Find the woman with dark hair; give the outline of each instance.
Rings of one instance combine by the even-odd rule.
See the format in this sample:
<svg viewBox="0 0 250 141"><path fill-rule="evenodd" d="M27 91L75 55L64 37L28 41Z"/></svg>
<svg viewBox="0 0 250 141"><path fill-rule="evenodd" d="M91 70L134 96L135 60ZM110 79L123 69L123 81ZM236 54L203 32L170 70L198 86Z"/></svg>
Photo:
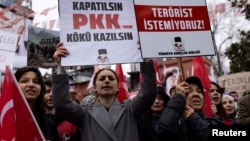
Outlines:
<svg viewBox="0 0 250 141"><path fill-rule="evenodd" d="M53 98L55 101L56 113L62 117L78 126L82 128L81 135L81 141L139 141L137 129L137 123L140 119L143 114L148 110L153 103L157 93L156 83L156 74L154 68L154 64L152 61L140 63L142 77L141 86L140 90L137 96L131 100L129 99L121 103L116 96L119 90L119 81L117 75L114 70L107 68L100 69L95 75L93 81L94 92L96 93L96 99L93 103L89 103L85 105L81 106L73 102L70 97L69 92L69 83L68 76L60 65L60 58L69 55L68 49L64 47L62 43L57 45L56 53L54 53L54 57L58 64L58 69L56 74L52 76L53 90Z"/></svg>
<svg viewBox="0 0 250 141"><path fill-rule="evenodd" d="M217 83L212 81L210 82L211 84L211 86L209 90L210 97L212 105L212 109L213 115L221 118L223 117L223 113L222 98L222 94L224 93L225 89L220 87L221 86Z"/></svg>
<svg viewBox="0 0 250 141"><path fill-rule="evenodd" d="M38 68L34 67L26 66L28 67L23 67L18 69L15 73L15 77L30 107L31 111L32 111L37 122L46 140L50 140L55 141L59 140L55 124L49 119L45 117L45 110L43 100L43 98L45 94L45 87L42 75Z"/></svg>
<svg viewBox="0 0 250 141"><path fill-rule="evenodd" d="M158 135L157 130L159 122L160 117L162 112L170 99L170 97L166 94L165 90L166 91L164 87L160 85L158 85L157 88L157 95L154 102L151 106L149 110L143 115L141 119L138 123L138 129L139 137L141 141L165 141L166 139L167 138L162 138Z"/></svg>

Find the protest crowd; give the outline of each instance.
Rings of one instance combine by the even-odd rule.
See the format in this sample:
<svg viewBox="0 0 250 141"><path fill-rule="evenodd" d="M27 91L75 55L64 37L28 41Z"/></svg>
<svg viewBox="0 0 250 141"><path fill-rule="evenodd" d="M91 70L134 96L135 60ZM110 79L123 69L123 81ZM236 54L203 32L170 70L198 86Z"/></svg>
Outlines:
<svg viewBox="0 0 250 141"><path fill-rule="evenodd" d="M182 81L180 76L170 95L166 93L165 83L166 77L170 77L176 70L169 71L161 81L157 83L156 71L154 65L154 60L146 59L140 63L142 80L141 80L138 94L134 97L121 100L118 96L119 92L119 78L116 72L110 68L103 68L97 71L93 76L93 88L88 90L88 94L80 99L76 99L77 91L73 89L70 89L69 78L64 67L60 63L61 57L68 57L69 51L64 47L63 43L59 43L54 54L54 58L57 63L56 72L49 77L44 78L37 67L27 66L18 69L15 73L15 77L32 111L42 133L46 140L59 141L100 141L126 141L130 140L137 141L163 141L168 138L178 141L208 141L209 127L214 125L225 126L249 125L249 107L247 102L250 97L249 92L246 91L242 96L235 91L225 93L224 83L220 83L210 81L210 87L209 92L210 101L205 101L205 91L201 79L196 76L190 76ZM205 102L211 103L211 114L206 114L208 109L204 109Z"/></svg>
<svg viewBox="0 0 250 141"><path fill-rule="evenodd" d="M69 58L73 56L80 60L73 52L85 56L77 48L69 49L67 45L77 45L82 40L80 48L86 44L82 43L85 35L92 36L91 32L77 34L62 30L69 40L70 44L58 37L42 38L37 43L29 40L27 43L29 48L29 64L16 69L14 73L6 67L5 77L1 87L0 102L0 140L9 141L48 141L168 141L209 141L211 136L248 136L247 130L250 130L250 90L240 93L236 91L225 91L225 80L213 80L205 73L204 62L200 61L200 70L204 71L202 75L194 71L192 75L184 76L182 67L177 75L177 69L171 69L159 76L157 61L157 57L142 57L140 62L135 56L133 62L139 61L140 78L135 95L131 96L128 89L123 82L123 74L109 67L100 68L94 72L88 86L77 90L70 82L70 78L67 68L70 62ZM135 41L139 47L133 50L132 56L142 50L142 46L149 46L147 39L139 40L132 31L127 32L123 31L117 34L110 31L114 25L117 29L131 30L135 27L131 24L120 25L122 14L104 14L100 12L122 12L129 3L121 2L77 2L73 3L73 11L100 11L96 15L91 12L90 17L83 14L73 14L75 19L71 24L78 27L77 30L90 20L90 29L94 32L95 42L100 46L102 42L115 43L119 41L116 45L130 47ZM191 8L174 8L177 15L163 15L164 11L171 14L172 8L150 8L154 14L153 18L158 18L162 20L144 20L144 31L176 31L181 32L206 30L210 31L210 27L206 23L206 17L193 21L193 15L198 13L195 6ZM173 36L173 48L156 52L157 56L169 55L176 59L182 55L202 59L205 54L203 49L185 48L182 40L186 39L178 36ZM88 44L91 48L87 55L91 55L84 59L85 63L89 60L98 61L99 64L109 64L113 56L107 56L113 53L110 48L101 47L95 50L93 49L95 44ZM45 75L39 70L40 58L54 63L53 72ZM174 75L177 79L176 83L171 88L167 88L168 78ZM162 25L157 28L158 23L172 23L172 26L159 29ZM177 22L178 17L191 18L179 21L185 23L185 27ZM161 17L170 17L174 19L163 21ZM116 38L117 35L124 35L130 38ZM139 4L135 9L146 8ZM142 53L152 52L152 47ZM118 52L115 59L122 58ZM95 31L100 27L103 33ZM90 51L96 51L96 56ZM124 46L123 42L130 42ZM15 124L8 124L13 120ZM241 130L241 126L248 127ZM156 27L151 26L153 22ZM80 20L85 19L85 23ZM213 49L208 50L213 53Z"/></svg>

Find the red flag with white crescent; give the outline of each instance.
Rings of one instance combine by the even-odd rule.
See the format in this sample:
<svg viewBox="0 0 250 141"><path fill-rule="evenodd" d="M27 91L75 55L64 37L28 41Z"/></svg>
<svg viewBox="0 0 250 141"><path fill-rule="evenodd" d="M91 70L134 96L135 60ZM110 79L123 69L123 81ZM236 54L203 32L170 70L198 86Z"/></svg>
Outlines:
<svg viewBox="0 0 250 141"><path fill-rule="evenodd" d="M116 72L118 76L119 80L119 93L117 95L118 100L122 102L124 100L129 99L129 94L127 86L123 72L121 64L117 64L116 67Z"/></svg>
<svg viewBox="0 0 250 141"><path fill-rule="evenodd" d="M8 84L9 78L6 78L10 76L6 75L8 76L5 76L3 86L1 95L0 100L0 140L10 140L8 141L16 140L17 136L16 131L16 126L15 113L13 101L13 97L12 93L8 93L9 90L11 86Z"/></svg>
<svg viewBox="0 0 250 141"><path fill-rule="evenodd" d="M157 61L158 60L154 60L154 65L156 73L156 84L158 85L162 84L160 82L160 78L159 67Z"/></svg>
<svg viewBox="0 0 250 141"><path fill-rule="evenodd" d="M0 140L12 141L16 140L17 141L44 141L45 139L40 129L26 100L13 74L8 66L7 66L5 71L5 75L2 90L2 94L0 98Z"/></svg>
<svg viewBox="0 0 250 141"><path fill-rule="evenodd" d="M193 76L195 76L199 78L200 78L201 81L203 86L204 92L204 102L203 111L206 116L211 117L212 115L211 103L210 98L209 92L208 92L210 88L210 82L209 78L205 65L203 58L200 56L196 57L193 57L192 63L193 71Z"/></svg>

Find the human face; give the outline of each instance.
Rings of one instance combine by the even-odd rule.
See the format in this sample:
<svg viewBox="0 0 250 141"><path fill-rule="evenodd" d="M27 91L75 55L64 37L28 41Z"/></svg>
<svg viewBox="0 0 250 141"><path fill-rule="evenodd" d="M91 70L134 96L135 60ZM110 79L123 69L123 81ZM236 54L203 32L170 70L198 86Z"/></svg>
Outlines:
<svg viewBox="0 0 250 141"><path fill-rule="evenodd" d="M187 97L187 102L191 108L192 107L195 110L201 110L203 106L204 102L204 97L201 90L198 86L193 84L189 84L189 91Z"/></svg>
<svg viewBox="0 0 250 141"><path fill-rule="evenodd" d="M239 102L240 98L239 94L236 92L230 94L234 97L235 102Z"/></svg>
<svg viewBox="0 0 250 141"><path fill-rule="evenodd" d="M115 96L118 91L118 81L115 75L112 71L108 70L104 70L100 72L97 77L96 82L94 87L99 97L100 96Z"/></svg>
<svg viewBox="0 0 250 141"><path fill-rule="evenodd" d="M37 99L39 97L41 90L41 85L39 83L36 73L35 73L31 71L24 73L21 77L18 82L21 89L24 94L25 98L29 101L33 101Z"/></svg>
<svg viewBox="0 0 250 141"><path fill-rule="evenodd" d="M152 106L151 105L151 110L154 112L162 112L164 108L164 97L162 95L158 94Z"/></svg>
<svg viewBox="0 0 250 141"><path fill-rule="evenodd" d="M235 107L233 99L228 96L224 96L222 100L222 105L226 115L229 115L234 113L235 111Z"/></svg>
<svg viewBox="0 0 250 141"><path fill-rule="evenodd" d="M55 107L54 106L53 100L52 97L52 90L50 86L46 85L45 84L46 92L45 90L44 100L46 107L51 108Z"/></svg>
<svg viewBox="0 0 250 141"><path fill-rule="evenodd" d="M213 101L215 105L218 105L221 101L221 93L220 95L219 90L217 86L213 84L211 84L211 87L209 91L211 99L211 101Z"/></svg>

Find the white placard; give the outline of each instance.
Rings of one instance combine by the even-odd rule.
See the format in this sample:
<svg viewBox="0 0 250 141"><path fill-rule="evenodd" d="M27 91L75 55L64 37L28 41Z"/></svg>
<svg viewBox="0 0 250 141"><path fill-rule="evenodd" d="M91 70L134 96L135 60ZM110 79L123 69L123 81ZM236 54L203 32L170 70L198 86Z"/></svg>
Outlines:
<svg viewBox="0 0 250 141"><path fill-rule="evenodd" d="M6 51L2 50L0 50L0 70L5 70L6 66L9 65L12 69L13 65L13 64L15 56L15 52Z"/></svg>
<svg viewBox="0 0 250 141"><path fill-rule="evenodd" d="M108 0L110 1L102 0L78 0L74 1L64 0L59 0L60 18L60 39L68 49L71 54L65 58L62 58L62 65L67 66L83 65L104 64L129 63L134 62L142 62L141 52L138 48L137 42L139 41L137 28L135 15L134 10L134 4L133 0Z"/></svg>
<svg viewBox="0 0 250 141"><path fill-rule="evenodd" d="M2 31L0 31L0 50L12 51L13 53L16 50L18 38L18 34L8 32Z"/></svg>
<svg viewBox="0 0 250 141"><path fill-rule="evenodd" d="M159 58L186 57L191 56L214 55L215 51L212 38L209 18L206 4L205 0L151 0L135 0L135 9L138 28L141 45L142 54L143 58Z"/></svg>

